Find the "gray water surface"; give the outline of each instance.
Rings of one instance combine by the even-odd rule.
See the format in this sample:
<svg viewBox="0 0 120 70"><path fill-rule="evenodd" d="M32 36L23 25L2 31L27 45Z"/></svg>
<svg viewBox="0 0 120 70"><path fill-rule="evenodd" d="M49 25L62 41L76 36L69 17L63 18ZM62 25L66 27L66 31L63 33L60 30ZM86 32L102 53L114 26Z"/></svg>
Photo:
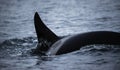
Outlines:
<svg viewBox="0 0 120 70"><path fill-rule="evenodd" d="M8 0L0 0L0 70L119 70L120 68L120 46L112 45L90 45L86 46L79 50L74 52L62 55L56 56L36 56L30 55L30 53L31 49L35 48L37 44L37 41L33 22L34 13L37 11L40 15L45 24L55 33L59 36L64 36L76 34L85 32L94 31L111 31L120 32L120 0L58 0Z"/></svg>

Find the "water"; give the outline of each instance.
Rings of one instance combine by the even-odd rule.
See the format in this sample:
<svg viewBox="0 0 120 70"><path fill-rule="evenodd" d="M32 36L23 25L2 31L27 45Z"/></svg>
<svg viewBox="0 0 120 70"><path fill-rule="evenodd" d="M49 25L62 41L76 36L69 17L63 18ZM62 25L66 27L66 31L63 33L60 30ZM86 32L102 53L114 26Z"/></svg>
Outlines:
<svg viewBox="0 0 120 70"><path fill-rule="evenodd" d="M86 32L91 31L97 31L101 30L110 31L120 32L120 1L118 0L59 0L61 1L55 0L38 0L40 1L32 0L26 0L28 1L22 0L10 0L12 1L4 0L0 0L0 70L52 70L119 70L120 68L120 49L118 44L118 46L114 45L90 45L86 46L79 50L74 52L62 55L56 56L48 56L50 57L44 56L34 56L30 54L31 50L32 49L36 47L37 43L37 41L34 27L33 22L34 13L37 11L40 15L42 19L49 28L59 36L73 35L74 34Z"/></svg>

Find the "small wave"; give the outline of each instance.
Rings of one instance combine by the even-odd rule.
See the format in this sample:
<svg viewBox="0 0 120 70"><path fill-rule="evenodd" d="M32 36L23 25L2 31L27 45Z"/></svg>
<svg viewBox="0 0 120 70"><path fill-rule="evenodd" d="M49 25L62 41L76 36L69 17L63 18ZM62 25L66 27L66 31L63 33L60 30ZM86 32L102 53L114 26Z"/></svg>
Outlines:
<svg viewBox="0 0 120 70"><path fill-rule="evenodd" d="M37 42L35 37L29 37L21 39L16 38L3 41L0 45L1 46L9 46L22 45L26 43L33 43Z"/></svg>
<svg viewBox="0 0 120 70"><path fill-rule="evenodd" d="M25 37L27 38L19 39L17 38L6 40L0 44L0 53L1 51L0 55L2 55L0 57L2 58L8 56L12 56L25 55L30 55L26 52L28 51L35 47L36 47L37 41L35 37Z"/></svg>
<svg viewBox="0 0 120 70"><path fill-rule="evenodd" d="M103 17L99 18L96 18L97 21L104 22L112 20L112 17Z"/></svg>
<svg viewBox="0 0 120 70"><path fill-rule="evenodd" d="M75 54L81 55L83 55L86 54L84 55L89 54L87 55L91 54L90 55L94 54L99 56L100 55L104 54L105 53L115 53L119 54L120 52L120 45L111 45L99 44L96 44L92 45L88 45L81 48L80 49L80 50L73 52L71 53L73 54L77 55Z"/></svg>
<svg viewBox="0 0 120 70"><path fill-rule="evenodd" d="M85 50L94 52L98 51L105 52L118 49L120 50L120 46L118 45L111 45L99 44L95 44L93 45L89 45L82 48L82 50L83 50L87 51Z"/></svg>

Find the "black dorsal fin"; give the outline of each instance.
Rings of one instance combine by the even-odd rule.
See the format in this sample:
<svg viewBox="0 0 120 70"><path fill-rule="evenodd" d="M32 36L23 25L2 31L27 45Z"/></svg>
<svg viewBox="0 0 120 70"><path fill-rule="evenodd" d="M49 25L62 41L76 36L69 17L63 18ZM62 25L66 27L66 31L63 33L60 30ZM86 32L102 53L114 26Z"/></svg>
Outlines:
<svg viewBox="0 0 120 70"><path fill-rule="evenodd" d="M42 41L39 39L43 39L48 41L52 43L53 43L59 39L59 37L50 30L43 22L40 17L38 13L36 11L34 18L34 23L37 36L38 40L38 42Z"/></svg>

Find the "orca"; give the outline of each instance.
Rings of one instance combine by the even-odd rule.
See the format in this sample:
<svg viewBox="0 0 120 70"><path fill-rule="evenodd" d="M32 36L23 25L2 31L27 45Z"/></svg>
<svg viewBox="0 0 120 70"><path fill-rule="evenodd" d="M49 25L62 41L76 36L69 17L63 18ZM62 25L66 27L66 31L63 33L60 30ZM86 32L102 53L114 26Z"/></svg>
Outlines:
<svg viewBox="0 0 120 70"><path fill-rule="evenodd" d="M120 45L120 33L116 32L108 31L96 31L83 33L69 36L63 37L59 37L50 30L43 22L40 17L38 13L36 12L34 16L34 23L37 36L38 42L37 46L34 52L36 54L52 55L57 55L69 53L80 49L83 46L95 44L103 44L116 45Z"/></svg>

